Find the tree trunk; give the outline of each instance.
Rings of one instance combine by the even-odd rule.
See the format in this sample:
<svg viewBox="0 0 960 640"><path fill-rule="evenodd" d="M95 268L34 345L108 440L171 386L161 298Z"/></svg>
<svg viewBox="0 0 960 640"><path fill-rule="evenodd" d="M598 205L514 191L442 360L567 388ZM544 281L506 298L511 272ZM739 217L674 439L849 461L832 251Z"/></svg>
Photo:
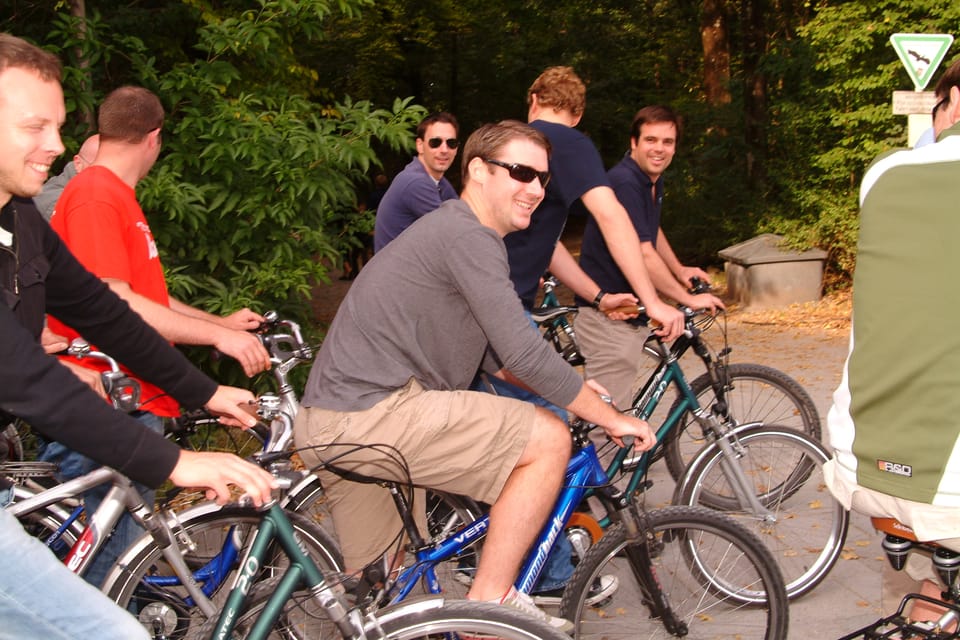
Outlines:
<svg viewBox="0 0 960 640"><path fill-rule="evenodd" d="M83 40L86 38L86 17L85 0L70 0L70 11L72 16L78 19L78 39ZM92 80L89 69L89 61L85 56L83 50L78 47L75 52L78 63L78 67L83 74L84 78L81 84L81 89L84 93L90 91L92 86ZM81 121L86 123L89 131L96 131L96 125L95 114L92 109L81 107L82 111L78 114ZM84 100L80 104L87 104Z"/></svg>
<svg viewBox="0 0 960 640"><path fill-rule="evenodd" d="M767 87L767 78L759 66L767 50L768 44L765 0L746 0L745 5L745 20L746 44L744 53L745 111L745 141L748 152L747 176L753 186L760 186L766 180L767 141L766 132L768 100Z"/></svg>
<svg viewBox="0 0 960 640"><path fill-rule="evenodd" d="M730 74L730 57L725 0L704 0L700 29L703 52L703 83L707 101L711 105L722 105L731 103L731 96L729 88Z"/></svg>

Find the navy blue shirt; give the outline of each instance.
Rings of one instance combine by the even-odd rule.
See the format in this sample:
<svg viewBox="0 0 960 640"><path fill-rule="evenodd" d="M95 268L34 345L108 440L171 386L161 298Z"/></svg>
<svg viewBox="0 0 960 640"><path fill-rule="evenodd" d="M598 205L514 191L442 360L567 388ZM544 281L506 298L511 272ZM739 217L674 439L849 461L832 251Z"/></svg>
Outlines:
<svg viewBox="0 0 960 640"><path fill-rule="evenodd" d="M377 206L374 235L374 252L379 251L415 221L426 214L438 208L444 201L458 198L457 194L451 183L444 177L437 181L432 178L418 157L414 157L412 161L396 176Z"/></svg>
<svg viewBox="0 0 960 640"><path fill-rule="evenodd" d="M608 178L617 197L626 210L641 242L651 242L655 246L660 223L663 194L663 179L661 175L655 183L640 168L634 159L628 155L608 172ZM590 216L585 227L581 247L580 266L597 284L604 291L615 293L633 292L629 282L613 258L595 220ZM586 306L591 303L578 297L577 304ZM657 198L653 197L652 190L655 185Z"/></svg>
<svg viewBox="0 0 960 640"><path fill-rule="evenodd" d="M610 186L601 157L590 139L575 129L564 125L537 120L528 124L548 137L552 147L549 168L552 176L544 199L533 214L528 228L508 234L504 239L507 248L511 280L526 310L534 305L541 277L548 268L556 244L564 228L570 210L585 193L598 186Z"/></svg>

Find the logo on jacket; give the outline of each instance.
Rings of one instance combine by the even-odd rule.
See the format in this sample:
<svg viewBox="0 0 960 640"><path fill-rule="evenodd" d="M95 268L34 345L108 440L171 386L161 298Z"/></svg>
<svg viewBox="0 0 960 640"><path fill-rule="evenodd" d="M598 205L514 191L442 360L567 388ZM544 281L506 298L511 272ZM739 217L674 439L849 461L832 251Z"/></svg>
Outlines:
<svg viewBox="0 0 960 640"><path fill-rule="evenodd" d="M890 473L907 477L912 477L912 466L900 463L882 460L877 460L878 471Z"/></svg>

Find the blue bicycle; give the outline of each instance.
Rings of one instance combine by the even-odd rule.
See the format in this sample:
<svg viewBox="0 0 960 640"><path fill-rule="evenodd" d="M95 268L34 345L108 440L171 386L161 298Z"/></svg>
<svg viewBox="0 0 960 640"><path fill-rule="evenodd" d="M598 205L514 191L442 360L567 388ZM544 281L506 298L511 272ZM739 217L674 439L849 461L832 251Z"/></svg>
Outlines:
<svg viewBox="0 0 960 640"><path fill-rule="evenodd" d="M785 638L788 621L788 600L776 561L755 534L722 513L699 507L668 507L643 513L629 496L611 485L588 435L593 426L577 420L571 427L575 451L567 468L566 479L553 511L527 557L514 586L527 593L537 581L551 548L589 492L609 513L612 522L599 542L586 551L564 593L560 614L576 623L576 637L631 638ZM409 499L403 483L381 482L391 491L408 539L408 563L395 575L386 575L383 561L367 567L355 596L381 606L399 603L414 593L452 593L460 583L469 583L475 555L488 527L487 514L451 532L425 536L414 523ZM603 602L596 602L591 589L600 576L613 576L618 586ZM459 514L450 519L459 523Z"/></svg>

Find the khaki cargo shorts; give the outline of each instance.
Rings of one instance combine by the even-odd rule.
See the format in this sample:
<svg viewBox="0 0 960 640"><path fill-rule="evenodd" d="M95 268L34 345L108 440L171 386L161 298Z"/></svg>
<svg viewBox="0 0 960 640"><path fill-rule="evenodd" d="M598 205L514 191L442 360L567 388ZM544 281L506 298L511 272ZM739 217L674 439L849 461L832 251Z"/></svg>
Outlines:
<svg viewBox="0 0 960 640"><path fill-rule="evenodd" d="M312 447L299 454L310 469L326 460L343 469L379 478L406 482L403 472L391 455L397 451L405 458L413 484L471 497L482 502L495 503L530 438L536 407L525 402L474 391L426 391L413 379L408 384L369 409L355 412L334 411L317 408L301 408L295 423L295 439L297 448ZM345 480L329 472L318 471L326 493L348 570L357 570L394 547L402 526L389 490L379 485ZM414 508L422 521L423 492L418 492L420 504ZM384 445L375 449L361 446L373 444Z"/></svg>

